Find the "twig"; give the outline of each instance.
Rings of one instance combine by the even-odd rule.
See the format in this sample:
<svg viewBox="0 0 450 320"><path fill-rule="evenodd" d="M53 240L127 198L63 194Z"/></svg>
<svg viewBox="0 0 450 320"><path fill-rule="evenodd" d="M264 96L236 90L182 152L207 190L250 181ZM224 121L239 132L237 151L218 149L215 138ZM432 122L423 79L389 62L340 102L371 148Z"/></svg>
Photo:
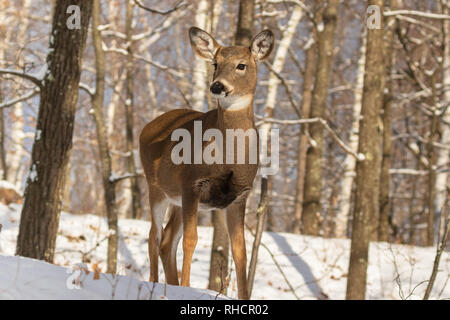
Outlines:
<svg viewBox="0 0 450 320"><path fill-rule="evenodd" d="M291 291L298 301L301 298L296 294L295 289L292 285L288 279L286 275L279 264L275 258L274 254L271 251L262 241L260 244L263 248L264 247L271 257L275 265L284 279ZM249 226L246 223L246 227L252 235L254 237L256 236Z"/></svg>
<svg viewBox="0 0 450 320"><path fill-rule="evenodd" d="M133 59L139 60L151 65L152 66L158 69L169 73L177 77L183 77L184 75L185 74L181 72L175 68L170 67L148 59L144 57L137 55L132 55ZM106 52L111 52L120 54L126 56L128 55L128 52L124 49L118 48L114 48L110 47L112 48L104 48L105 53Z"/></svg>
<svg viewBox="0 0 450 320"><path fill-rule="evenodd" d="M10 107L18 103L29 99L33 97L40 92L40 90L39 88L35 88L35 89L20 97L13 99L9 101L4 102L0 104L0 109Z"/></svg>
<svg viewBox="0 0 450 320"><path fill-rule="evenodd" d="M450 227L450 221L447 209L447 203L445 203L441 213L445 212L445 221L444 232L440 245L437 246L437 250L435 258L431 275L424 295L423 300L428 300L432 290L438 271L441 256L445 249L447 243Z"/></svg>
<svg viewBox="0 0 450 320"><path fill-rule="evenodd" d="M109 179L109 181L114 184L115 184L125 179L131 178L142 177L145 175L142 173L128 173L121 176L114 176L114 173Z"/></svg>
<svg viewBox="0 0 450 320"><path fill-rule="evenodd" d="M311 123L320 123L328 132L334 141L346 152L352 156L358 161L365 161L365 156L360 153L356 153L340 139L334 131L330 128L328 124L324 119L320 118L299 119L297 120L282 120L270 118L265 118L254 115L258 119L262 119L261 123L267 122L288 125L304 124ZM261 124L257 123L257 126Z"/></svg>
<svg viewBox="0 0 450 320"><path fill-rule="evenodd" d="M274 69L270 63L266 62L264 62L265 66L281 81L281 83L285 89L288 96L289 102L290 100L291 105L298 117L301 117L301 113L299 108L295 103L289 88L286 82L282 76L276 71Z"/></svg>
<svg viewBox="0 0 450 320"><path fill-rule="evenodd" d="M95 94L95 89L90 87L86 84L80 82L79 84L79 88L83 90L92 98Z"/></svg>
<svg viewBox="0 0 450 320"><path fill-rule="evenodd" d="M189 6L189 4L184 2L185 1L178 2L178 4L174 7L166 11L162 11L150 8L150 7L145 6L142 2L138 0L134 0L134 3L139 7L147 11L155 14L166 15L171 13L183 7L185 7Z"/></svg>
<svg viewBox="0 0 450 320"><path fill-rule="evenodd" d="M36 85L41 89L43 88L43 84L41 80L36 77L18 70L2 69L0 69L0 74L11 75L17 76L30 81L32 82Z"/></svg>
<svg viewBox="0 0 450 320"><path fill-rule="evenodd" d="M252 247L251 259L248 274L248 286L249 296L251 296L256 270L257 261L259 249L261 243L262 235L264 229L264 225L267 208L269 202L268 187L268 177L261 177L261 188L260 199L258 207L256 212L257 216L257 221L256 232L254 235L255 238Z"/></svg>
<svg viewBox="0 0 450 320"><path fill-rule="evenodd" d="M383 15L387 17L389 16L404 15L411 15L416 16L433 19L437 19L450 20L450 16L449 15L426 12L413 10L396 10L392 11L387 11L383 12Z"/></svg>

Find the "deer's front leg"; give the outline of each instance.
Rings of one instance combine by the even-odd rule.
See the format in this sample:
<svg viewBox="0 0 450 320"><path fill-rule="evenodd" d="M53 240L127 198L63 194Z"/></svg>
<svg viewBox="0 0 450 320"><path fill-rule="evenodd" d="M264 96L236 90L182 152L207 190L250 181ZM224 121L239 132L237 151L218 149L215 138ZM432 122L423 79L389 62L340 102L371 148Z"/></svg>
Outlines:
<svg viewBox="0 0 450 320"><path fill-rule="evenodd" d="M227 209L227 215L226 213L228 231L231 243L233 259L236 267L236 271L238 288L238 299L249 299L246 273L247 259L244 232L244 222L246 201L245 201L230 205Z"/></svg>
<svg viewBox="0 0 450 320"><path fill-rule="evenodd" d="M197 219L198 201L198 197L190 192L183 194L182 199L183 232L183 262L181 280L181 286L190 286L190 272L191 268L192 258L197 242L198 238L197 231Z"/></svg>

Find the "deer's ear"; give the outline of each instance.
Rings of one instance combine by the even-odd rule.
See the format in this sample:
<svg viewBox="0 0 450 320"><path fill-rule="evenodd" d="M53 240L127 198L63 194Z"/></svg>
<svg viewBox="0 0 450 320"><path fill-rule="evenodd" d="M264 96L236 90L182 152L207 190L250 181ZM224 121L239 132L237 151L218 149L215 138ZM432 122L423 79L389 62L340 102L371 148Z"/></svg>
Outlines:
<svg viewBox="0 0 450 320"><path fill-rule="evenodd" d="M191 27L189 30L189 35L191 46L194 52L200 57L211 62L214 58L216 53L220 46L212 36L208 33L196 27Z"/></svg>
<svg viewBox="0 0 450 320"><path fill-rule="evenodd" d="M257 61L261 61L267 58L270 54L274 46L274 35L272 31L268 30L265 30L261 32L254 38L250 47L250 49L253 55Z"/></svg>

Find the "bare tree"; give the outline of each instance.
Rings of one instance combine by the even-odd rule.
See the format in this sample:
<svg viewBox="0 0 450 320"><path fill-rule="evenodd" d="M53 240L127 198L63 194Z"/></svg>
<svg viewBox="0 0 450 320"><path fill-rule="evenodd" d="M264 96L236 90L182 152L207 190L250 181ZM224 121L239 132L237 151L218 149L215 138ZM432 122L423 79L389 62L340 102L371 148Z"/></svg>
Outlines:
<svg viewBox="0 0 450 320"><path fill-rule="evenodd" d="M134 126L134 80L136 70L133 66L134 61L133 56L133 44L132 40L133 32L133 8L134 8L132 0L127 0L125 30L127 45L127 51L128 53L126 61L126 95L125 108L126 130L126 149L127 155L126 160L128 173L136 175L136 166L134 150L134 136L133 132ZM141 216L141 210L140 199L141 194L137 177L132 177L127 181L129 186L131 194L131 217L138 220Z"/></svg>
<svg viewBox="0 0 450 320"><path fill-rule="evenodd" d="M364 161L357 162L356 179L356 189L352 233L351 248L346 299L365 299L369 244L371 237L377 230L377 224L374 218L378 216L379 210L379 178L381 161L380 152L380 146L381 140L379 122L379 118L383 100L384 80L385 74L383 53L378 49L383 47L383 28L378 29L367 29L367 43L366 60L362 104L358 152L364 155ZM383 13L384 0L369 0L367 4L378 6Z"/></svg>
<svg viewBox="0 0 450 320"><path fill-rule="evenodd" d="M335 237L346 238L351 205L351 198L356 166L356 159L347 153L344 162L344 177L341 184L341 189L339 195L339 207L336 214ZM364 83L365 61L366 57L366 42L365 35L362 35L363 39L361 40L360 55L358 62L356 84L354 92L354 98L351 129L349 138L350 148L356 152L358 147L359 126L361 110L363 85Z"/></svg>
<svg viewBox="0 0 450 320"><path fill-rule="evenodd" d="M49 53L47 57L47 71L41 84L39 78L32 82L41 86L41 96L36 131L37 132L33 146L30 173L28 177L24 203L22 211L16 253L20 255L48 261L53 261L62 197L62 192L64 188L66 171L72 146L72 140L76 102L78 98L78 88L81 71L82 56L85 46L89 22L92 11L92 1L70 0L62 0L56 2L54 10ZM80 29L68 29L67 24L67 8L72 5L76 5L79 9Z"/></svg>
<svg viewBox="0 0 450 320"><path fill-rule="evenodd" d="M301 131L299 139L297 162L297 180L295 202L295 220L293 232L296 233L300 233L300 226L303 208L304 194L304 186L306 175L306 158L309 141L309 127L307 123L301 127ZM316 71L317 47L314 37L311 37L309 46L306 50L306 55L303 79L302 102L301 112L303 118L307 118L309 116L311 108L312 94L314 82L314 78Z"/></svg>
<svg viewBox="0 0 450 320"><path fill-rule="evenodd" d="M318 42L317 47L318 53L316 74L312 100L312 106L310 116L312 118L317 117L323 119L327 101L329 81L333 62L334 52L334 37L340 0L329 0L321 16L321 20L318 25ZM304 187L304 195L302 217L302 233L310 235L318 235L319 231L319 219L321 208L320 199L321 201L323 172L322 168L323 162L323 127L318 123L314 123L309 126L310 138L315 142L314 147L310 147L307 152L306 167L306 175Z"/></svg>
<svg viewBox="0 0 450 320"><path fill-rule="evenodd" d="M390 177L391 159L392 137L392 103L394 91L393 90L393 83L392 74L393 64L394 38L396 25L396 21L395 17L386 17L384 56L386 75L386 87L383 100L382 111L383 130L382 139L382 160L380 172L379 211L378 241L388 241L389 231L388 233L389 224L390 202ZM401 8L401 0L391 0L386 3L390 6L390 10L397 10Z"/></svg>
<svg viewBox="0 0 450 320"><path fill-rule="evenodd" d="M303 15L303 9L299 6L295 6L287 23L286 28L284 31L275 54L268 81L269 81L268 86L267 96L264 108L264 116L271 119L274 115L277 97L279 80L277 75L282 72L288 52L290 46L298 25ZM272 231L275 224L274 220L273 211L272 213L268 207L269 216L267 222L267 230ZM270 132L272 124L270 123L266 123L260 128L266 132ZM272 180L270 176L268 178L268 193L270 197L272 187Z"/></svg>
<svg viewBox="0 0 450 320"><path fill-rule="evenodd" d="M104 97L105 91L105 78L106 64L105 55L102 46L102 40L99 28L100 22L101 5L100 0L94 0L92 26L92 34L94 47L95 57L96 81L95 92L92 96L92 105L94 118L96 125L98 144L98 148L100 157L102 178L104 193L104 197L109 230L108 239L107 262L107 273L116 273L117 263L118 237L118 217L116 204L115 183L112 179L113 175L112 170L111 158L109 149L103 112Z"/></svg>

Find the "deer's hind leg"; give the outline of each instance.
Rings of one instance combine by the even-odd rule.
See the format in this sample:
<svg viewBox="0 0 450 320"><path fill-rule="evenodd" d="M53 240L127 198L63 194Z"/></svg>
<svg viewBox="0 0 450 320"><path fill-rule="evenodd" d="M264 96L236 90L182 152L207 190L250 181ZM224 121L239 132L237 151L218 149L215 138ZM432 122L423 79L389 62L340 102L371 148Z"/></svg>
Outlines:
<svg viewBox="0 0 450 320"><path fill-rule="evenodd" d="M177 266L176 256L178 244L182 236L182 227L183 223L182 218L181 208L170 204L170 217L168 223L164 229L160 252L165 274L166 280L167 283L173 285L179 285Z"/></svg>
<svg viewBox="0 0 450 320"><path fill-rule="evenodd" d="M163 223L168 203L168 202L165 196L158 188L149 185L149 192L151 215L152 221L149 235L148 244L149 255L150 263L150 282L158 282L158 262L160 251L160 246L162 238L162 233Z"/></svg>

